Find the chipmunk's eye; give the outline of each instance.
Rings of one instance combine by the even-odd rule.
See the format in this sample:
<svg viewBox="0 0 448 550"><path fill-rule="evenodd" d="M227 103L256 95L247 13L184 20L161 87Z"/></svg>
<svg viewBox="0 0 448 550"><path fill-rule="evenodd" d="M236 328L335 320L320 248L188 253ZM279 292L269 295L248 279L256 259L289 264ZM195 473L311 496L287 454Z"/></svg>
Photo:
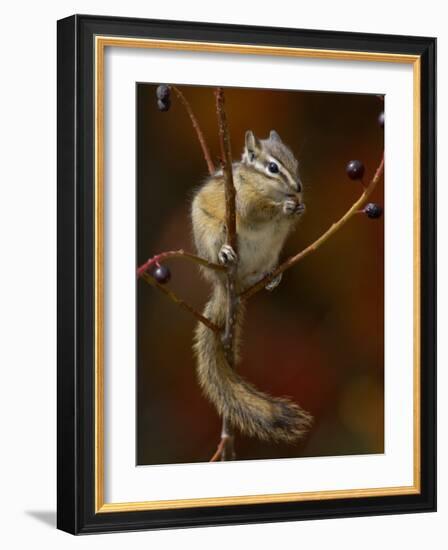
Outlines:
<svg viewBox="0 0 448 550"><path fill-rule="evenodd" d="M279 168L277 164L274 162L269 162L268 167L269 172L273 173L274 174L279 172Z"/></svg>

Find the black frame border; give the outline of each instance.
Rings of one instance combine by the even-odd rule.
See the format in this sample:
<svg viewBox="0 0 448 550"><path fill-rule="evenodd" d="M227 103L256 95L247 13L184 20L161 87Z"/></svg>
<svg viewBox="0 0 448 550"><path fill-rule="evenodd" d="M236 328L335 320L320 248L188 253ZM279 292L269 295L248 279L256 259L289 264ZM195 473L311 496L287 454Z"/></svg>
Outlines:
<svg viewBox="0 0 448 550"><path fill-rule="evenodd" d="M57 69L58 73L57 103L58 253L58 293L57 460L57 528L73 534L217 525L239 524L436 511L436 167L436 38L231 25L79 15L75 15L58 21ZM421 494L278 503L231 505L183 509L95 513L94 346L94 173L94 41L96 35L179 40L416 55L421 59L421 447Z"/></svg>

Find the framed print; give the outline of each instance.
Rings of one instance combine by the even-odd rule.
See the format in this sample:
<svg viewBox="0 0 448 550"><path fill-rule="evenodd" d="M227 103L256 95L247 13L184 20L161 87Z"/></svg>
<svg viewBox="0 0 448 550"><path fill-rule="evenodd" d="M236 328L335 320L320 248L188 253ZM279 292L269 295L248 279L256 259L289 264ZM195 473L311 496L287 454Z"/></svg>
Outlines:
<svg viewBox="0 0 448 550"><path fill-rule="evenodd" d="M435 277L435 39L76 15L58 22L58 527L73 534L431 511L436 508Z"/></svg>

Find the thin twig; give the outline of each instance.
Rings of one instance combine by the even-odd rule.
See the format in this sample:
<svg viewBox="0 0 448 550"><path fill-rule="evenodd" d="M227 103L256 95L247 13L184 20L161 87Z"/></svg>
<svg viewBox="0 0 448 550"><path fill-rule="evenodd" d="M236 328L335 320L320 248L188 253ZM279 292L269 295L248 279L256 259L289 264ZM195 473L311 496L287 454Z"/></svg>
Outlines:
<svg viewBox="0 0 448 550"><path fill-rule="evenodd" d="M210 175L212 175L215 171L215 167L211 157L210 151L207 144L197 119L192 109L190 104L186 98L181 90L177 86L172 86L173 91L174 90L178 97L185 107L191 120L193 126L197 134L198 139L202 148L203 153Z"/></svg>
<svg viewBox="0 0 448 550"><path fill-rule="evenodd" d="M232 161L230 141L228 127L227 118L224 105L224 90L220 87L215 91L216 99L216 107L217 111L222 165L225 187L225 204L227 235L227 242L237 253L236 218L236 211L235 206L236 192L233 180Z"/></svg>
<svg viewBox="0 0 448 550"><path fill-rule="evenodd" d="M319 238L306 248L296 255L291 257L281 264L278 268L255 284L248 288L240 294L239 298L245 301L264 288L267 284L281 273L293 266L310 253L315 251L335 233L359 211L365 203L377 184L384 172L384 155L370 183L366 186L364 191L360 197L340 219L335 223L323 234Z"/></svg>
<svg viewBox="0 0 448 550"><path fill-rule="evenodd" d="M138 267L137 272L137 277L141 277L152 265L157 265L161 262L167 259L176 258L183 258L199 264L210 269L218 271L226 271L226 268L224 266L210 262L204 258L185 251L181 248L180 250L163 252L148 259L145 263Z"/></svg>
<svg viewBox="0 0 448 550"><path fill-rule="evenodd" d="M233 430L227 418L223 416L222 422L221 439L224 443L221 453L220 461L228 461L235 460L236 456L234 442L235 438Z"/></svg>
<svg viewBox="0 0 448 550"><path fill-rule="evenodd" d="M192 314L195 318L201 322L210 329L216 333L220 333L221 329L222 328L216 325L189 304L180 298L171 290L163 285L159 284L153 277L146 273L142 273L141 278L147 283L156 288L166 295L171 301L186 311Z"/></svg>
<svg viewBox="0 0 448 550"><path fill-rule="evenodd" d="M232 248L238 254L236 227L236 192L233 179L232 161L229 134L226 114L224 104L224 92L222 88L218 87L215 92L218 121L222 166L225 190L225 207L226 241ZM237 296L235 290L235 279L237 264L233 262L227 266L227 307L225 332L223 338L224 347L227 349L232 348L235 321ZM233 356L231 362L233 365Z"/></svg>
<svg viewBox="0 0 448 550"><path fill-rule="evenodd" d="M226 445L226 438L222 437L215 452L213 456L211 457L210 462L214 462L220 460L224 449Z"/></svg>
<svg viewBox="0 0 448 550"><path fill-rule="evenodd" d="M233 440L234 436L224 431L221 433L221 438L216 450L209 462L215 462L221 460L221 461L234 460L235 458L234 444ZM226 423L225 419L223 419L223 430Z"/></svg>
<svg viewBox="0 0 448 550"><path fill-rule="evenodd" d="M225 201L226 241L237 254L236 211L235 202L237 197L233 179L232 159L228 126L224 103L224 90L219 86L215 91L222 166L225 189ZM235 288L235 279L237 267L237 262L227 265L226 284L227 296L225 329L222 337L222 341L227 362L231 368L235 368L234 353L235 342L234 337L237 305L238 299ZM221 460L233 460L235 456L233 431L227 418L223 417L221 439L224 443L221 455Z"/></svg>

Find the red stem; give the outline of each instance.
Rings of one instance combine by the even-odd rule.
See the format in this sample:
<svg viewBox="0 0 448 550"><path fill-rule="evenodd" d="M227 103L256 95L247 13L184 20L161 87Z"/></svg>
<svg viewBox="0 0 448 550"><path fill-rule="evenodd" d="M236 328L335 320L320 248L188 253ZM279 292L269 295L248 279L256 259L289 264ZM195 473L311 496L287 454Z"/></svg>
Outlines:
<svg viewBox="0 0 448 550"><path fill-rule="evenodd" d="M152 265L157 265L161 262L167 259L172 258L180 257L214 270L217 271L225 271L225 267L221 265L212 263L205 259L198 256L185 251L182 249L175 251L169 251L161 253L150 258L137 269L137 277L140 278L143 274L147 272Z"/></svg>
<svg viewBox="0 0 448 550"><path fill-rule="evenodd" d="M212 175L215 171L215 167L208 147L198 121L192 109L190 104L180 89L173 85L172 88L175 92L185 107L190 118L193 126L197 134L198 139L202 148L203 153L205 160L207 164L210 175Z"/></svg>

